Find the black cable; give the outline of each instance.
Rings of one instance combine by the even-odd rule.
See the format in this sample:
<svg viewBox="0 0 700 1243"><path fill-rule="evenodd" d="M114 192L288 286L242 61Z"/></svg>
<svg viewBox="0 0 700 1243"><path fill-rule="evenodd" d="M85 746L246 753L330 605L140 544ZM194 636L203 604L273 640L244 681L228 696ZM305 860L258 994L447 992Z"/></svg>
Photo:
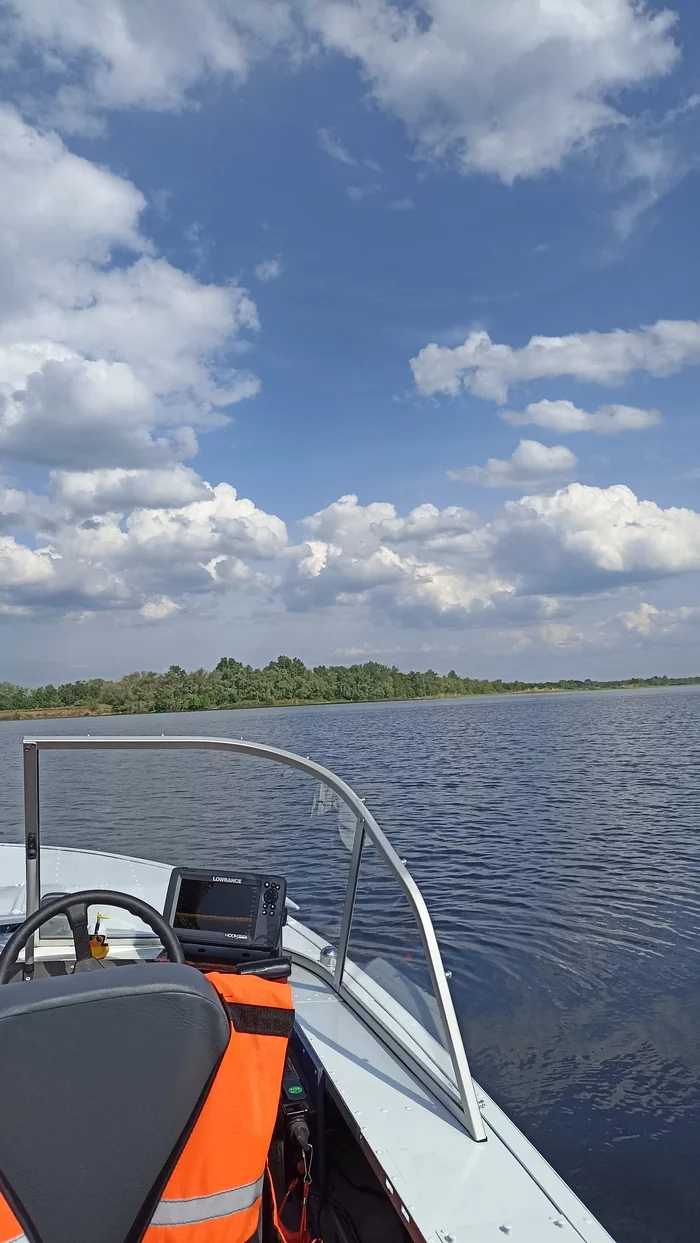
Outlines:
<svg viewBox="0 0 700 1243"><path fill-rule="evenodd" d="M345 1225L349 1230L356 1243L364 1243L361 1238L348 1210L344 1204L329 1192L323 1193L312 1191L309 1196L310 1201L312 1196L320 1201L320 1207L318 1213L319 1225L324 1207L328 1209L331 1205L340 1216Z"/></svg>
<svg viewBox="0 0 700 1243"><path fill-rule="evenodd" d="M386 1194L382 1189L377 1187L367 1186L357 1183L338 1165L334 1169L352 1189L358 1192L379 1198L386 1201L388 1198Z"/></svg>

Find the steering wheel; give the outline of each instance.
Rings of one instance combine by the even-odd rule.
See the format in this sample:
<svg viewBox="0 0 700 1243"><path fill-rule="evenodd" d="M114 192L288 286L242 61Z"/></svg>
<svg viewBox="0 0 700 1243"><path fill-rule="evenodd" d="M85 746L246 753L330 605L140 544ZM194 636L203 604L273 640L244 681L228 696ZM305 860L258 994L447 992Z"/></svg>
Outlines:
<svg viewBox="0 0 700 1243"><path fill-rule="evenodd" d="M32 935L44 924L58 915L66 915L73 937L76 956L74 971L100 969L104 964L92 956L88 926L88 906L93 905L109 905L118 907L138 917L151 928L163 945L170 962L184 964L186 960L181 944L172 927L157 910L143 900L126 893L110 890L91 889L59 896L42 906L27 918L11 935L0 955L0 985L9 983L16 967L18 955Z"/></svg>

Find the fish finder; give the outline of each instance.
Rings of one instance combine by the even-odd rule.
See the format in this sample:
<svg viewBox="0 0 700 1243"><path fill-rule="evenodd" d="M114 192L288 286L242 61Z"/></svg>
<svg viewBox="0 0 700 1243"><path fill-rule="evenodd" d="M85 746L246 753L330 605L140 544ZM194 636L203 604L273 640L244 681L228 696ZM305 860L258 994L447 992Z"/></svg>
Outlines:
<svg viewBox="0 0 700 1243"><path fill-rule="evenodd" d="M172 873L164 910L165 917L173 927L186 951L191 947L200 957L204 948L224 952L224 956L231 960L274 957L280 954L285 916L286 882L283 877L268 874L175 868Z"/></svg>

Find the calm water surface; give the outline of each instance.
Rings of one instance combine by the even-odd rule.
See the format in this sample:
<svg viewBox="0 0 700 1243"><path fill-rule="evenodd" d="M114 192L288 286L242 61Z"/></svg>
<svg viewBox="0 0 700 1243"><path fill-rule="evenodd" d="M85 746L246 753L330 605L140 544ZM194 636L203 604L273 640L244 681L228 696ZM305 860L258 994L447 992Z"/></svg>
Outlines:
<svg viewBox="0 0 700 1243"><path fill-rule="evenodd" d="M19 840L21 832L21 737L31 733L190 734L247 737L307 754L344 776L366 800L421 884L435 922L475 1075L582 1197L620 1243L668 1243L700 1237L700 789L700 692L688 690L519 696L455 701L167 715L100 720L0 723L0 839ZM182 863L274 867L286 873L303 917L334 934L348 857L338 834L324 819L310 817L313 790L308 779L275 766L213 754L152 756L95 754L42 757L42 815L46 842L107 848ZM393 930L381 926L385 905L378 880L373 890L361 890L359 912L379 948Z"/></svg>

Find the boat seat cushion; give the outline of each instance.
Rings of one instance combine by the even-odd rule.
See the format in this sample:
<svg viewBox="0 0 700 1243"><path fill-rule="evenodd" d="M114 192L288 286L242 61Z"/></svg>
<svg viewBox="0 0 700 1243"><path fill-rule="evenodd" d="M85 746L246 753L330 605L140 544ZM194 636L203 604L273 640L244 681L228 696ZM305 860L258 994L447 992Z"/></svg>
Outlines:
<svg viewBox="0 0 700 1243"><path fill-rule="evenodd" d="M229 1040L229 1022L215 989L197 970L180 964L142 964L0 986L0 1187L33 1243L135 1243L141 1236Z"/></svg>

